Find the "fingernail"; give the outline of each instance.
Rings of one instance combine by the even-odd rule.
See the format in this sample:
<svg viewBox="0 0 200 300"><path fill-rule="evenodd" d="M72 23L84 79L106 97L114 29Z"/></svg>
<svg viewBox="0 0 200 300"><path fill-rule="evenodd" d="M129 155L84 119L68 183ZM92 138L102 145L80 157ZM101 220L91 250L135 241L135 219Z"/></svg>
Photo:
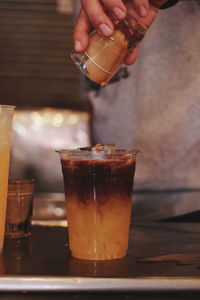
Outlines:
<svg viewBox="0 0 200 300"><path fill-rule="evenodd" d="M81 43L79 41L75 41L74 45L75 51L80 52L82 49Z"/></svg>
<svg viewBox="0 0 200 300"><path fill-rule="evenodd" d="M147 15L147 11L146 7L142 5L141 7L140 5L139 12L139 13L141 17L145 17Z"/></svg>
<svg viewBox="0 0 200 300"><path fill-rule="evenodd" d="M114 7L113 10L114 13L117 18L122 19L126 16L126 14L122 9L118 7Z"/></svg>
<svg viewBox="0 0 200 300"><path fill-rule="evenodd" d="M104 36L110 36L112 34L113 30L106 24L100 24L99 27L100 30Z"/></svg>

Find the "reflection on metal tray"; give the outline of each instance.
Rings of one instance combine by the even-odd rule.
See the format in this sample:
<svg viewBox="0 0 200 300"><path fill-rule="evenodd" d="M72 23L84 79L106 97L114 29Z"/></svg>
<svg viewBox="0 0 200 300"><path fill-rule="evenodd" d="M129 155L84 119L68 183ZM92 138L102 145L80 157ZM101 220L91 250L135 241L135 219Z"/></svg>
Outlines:
<svg viewBox="0 0 200 300"><path fill-rule="evenodd" d="M158 291L200 291L200 269L198 264L183 265L179 265L175 262L161 262L155 263L139 262L142 258L177 253L186 253L184 254L200 253L199 233L200 229L200 224L174 223L141 223L139 224L133 224L130 233L130 240L128 254L124 259L109 261L89 261L79 260L71 257L68 248L68 243L67 228L63 227L33 226L31 237L19 240L6 240L3 255L0 260L0 291L112 291L133 291L137 292Z"/></svg>

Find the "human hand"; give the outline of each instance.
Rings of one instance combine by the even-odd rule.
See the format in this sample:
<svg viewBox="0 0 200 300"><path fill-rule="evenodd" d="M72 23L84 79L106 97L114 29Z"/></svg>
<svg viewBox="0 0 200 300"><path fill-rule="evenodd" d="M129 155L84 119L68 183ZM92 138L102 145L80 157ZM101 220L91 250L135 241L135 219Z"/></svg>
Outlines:
<svg viewBox="0 0 200 300"><path fill-rule="evenodd" d="M113 24L106 11L111 12L119 19L123 19L127 14L134 18L135 20L147 29L151 26L155 18L157 13L157 9L153 6L149 4L149 0L91 0L82 0L81 3L82 5L74 30L73 38L74 42L74 47L76 52L83 52L87 48L89 40L89 34L94 27L100 35L107 37L112 36L114 29ZM124 63L128 65L134 63L137 56L138 47L133 49L133 50L125 60Z"/></svg>

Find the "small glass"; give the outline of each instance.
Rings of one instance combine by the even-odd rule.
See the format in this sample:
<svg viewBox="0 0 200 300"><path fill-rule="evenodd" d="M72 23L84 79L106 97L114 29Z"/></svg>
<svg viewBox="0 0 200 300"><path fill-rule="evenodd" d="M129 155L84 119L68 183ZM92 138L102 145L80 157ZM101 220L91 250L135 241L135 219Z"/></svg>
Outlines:
<svg viewBox="0 0 200 300"><path fill-rule="evenodd" d="M125 19L121 20L117 20L112 16L111 18L115 27L115 31L111 37L104 37L95 32L91 34L88 47L85 52L79 53L73 53L71 57L78 68L89 78L93 81L101 86L106 85L119 68L128 54L143 38L145 34L146 29L133 19L129 16Z"/></svg>
<svg viewBox="0 0 200 300"><path fill-rule="evenodd" d="M128 244L129 227L130 221L132 202L133 180L134 176L137 150L130 151L113 149L105 146L95 147L90 149L76 150L58 150L61 160L62 169L64 180L69 237L69 246L72 256L76 258L90 260L106 260L122 258L126 255Z"/></svg>
<svg viewBox="0 0 200 300"><path fill-rule="evenodd" d="M35 179L10 179L8 187L7 208L6 217L5 236L9 238L19 238L27 236L31 234L32 206L33 208L33 196L35 183Z"/></svg>

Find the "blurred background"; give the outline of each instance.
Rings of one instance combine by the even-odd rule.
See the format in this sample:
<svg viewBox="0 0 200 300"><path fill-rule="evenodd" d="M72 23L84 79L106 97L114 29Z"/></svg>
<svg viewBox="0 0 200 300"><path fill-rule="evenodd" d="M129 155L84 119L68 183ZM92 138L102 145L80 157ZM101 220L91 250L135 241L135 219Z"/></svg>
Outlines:
<svg viewBox="0 0 200 300"><path fill-rule="evenodd" d="M0 104L16 105L14 125L12 155L11 160L10 177L26 178L32 177L36 178L36 192L40 193L47 192L63 192L62 176L58 154L54 153L56 148L75 148L90 145L90 109L88 100L80 96L80 74L72 62L70 55L72 48L72 42L71 37L73 25L73 0L0 0L0 38L1 42L0 53Z"/></svg>
<svg viewBox="0 0 200 300"><path fill-rule="evenodd" d="M73 21L72 0L0 0L0 38L1 42L0 53L0 76L1 104L8 103L15 104L18 109L28 108L32 107L36 108L49 106L54 107L62 107L83 110L87 110L87 102L80 99L79 95L78 78L79 74L73 65L69 55L72 49L71 36L73 25Z"/></svg>
<svg viewBox="0 0 200 300"><path fill-rule="evenodd" d="M135 215L159 219L200 209L199 194L199 120L200 113L199 100L199 67L199 28L200 0L182 0L173 8L161 11L154 24L148 31L148 36L141 45L136 63L128 68L126 76L113 81L108 87L99 91L90 90L87 94L90 98L90 102L83 92L83 81L80 74L69 57L73 47L71 38L74 19L74 8L81 2L77 0L0 0L0 104L16 105L16 109L13 126L13 137L10 174L11 178L35 178L37 199L42 212L43 195L49 194L48 199L52 200L51 212L61 216L63 212L60 208L60 202L64 203L62 174L58 155L54 149L84 147L93 143L91 138L92 134L96 142L105 143L114 142L120 147L132 148L137 147L143 152L139 160L135 183L134 207ZM93 126L91 134L91 122Z"/></svg>

